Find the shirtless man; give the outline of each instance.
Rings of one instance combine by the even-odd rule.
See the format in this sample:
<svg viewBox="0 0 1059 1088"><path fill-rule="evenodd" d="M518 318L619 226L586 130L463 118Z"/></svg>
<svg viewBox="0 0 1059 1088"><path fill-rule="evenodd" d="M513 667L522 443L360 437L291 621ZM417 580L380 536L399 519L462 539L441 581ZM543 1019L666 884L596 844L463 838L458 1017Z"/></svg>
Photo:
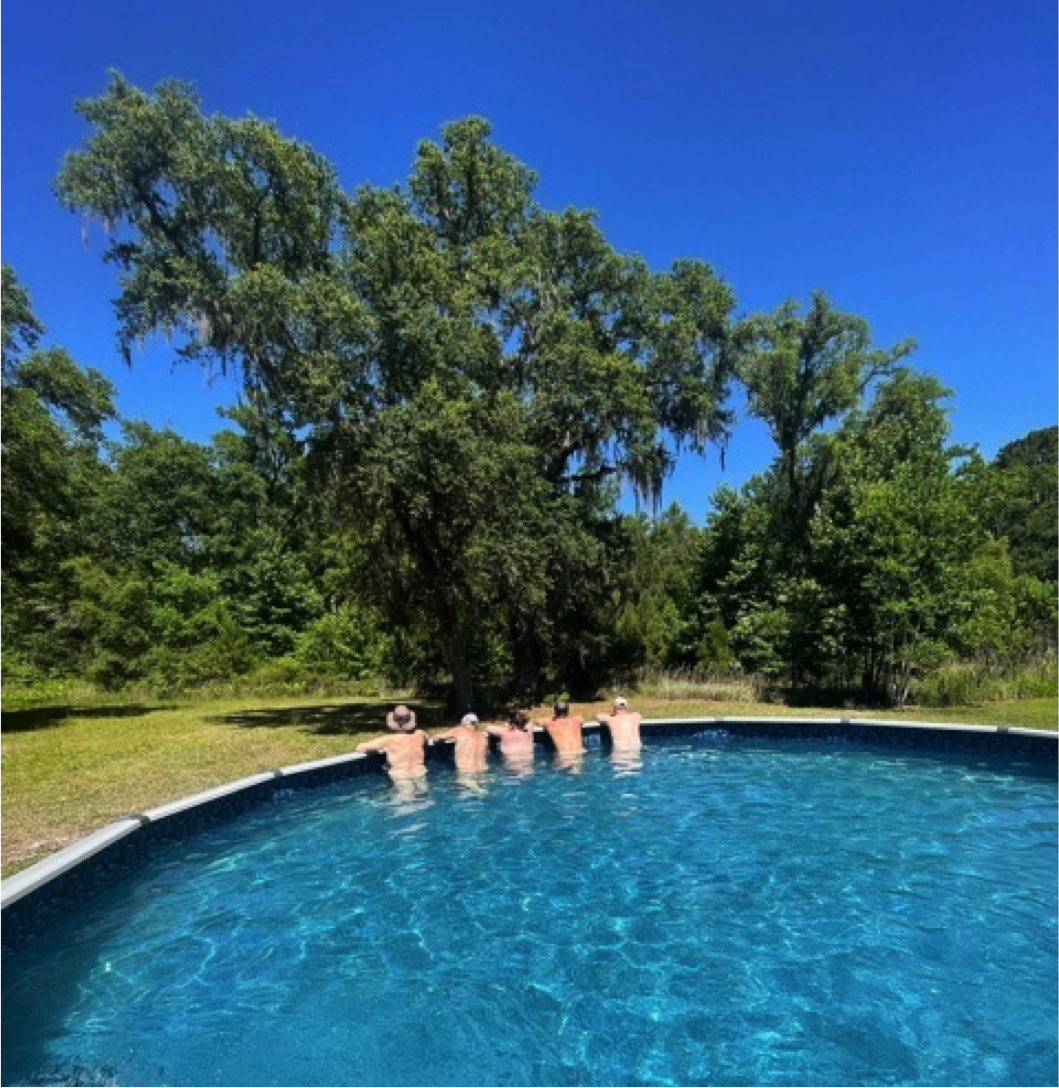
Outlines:
<svg viewBox="0 0 1059 1088"><path fill-rule="evenodd" d="M640 736L641 715L628 710L627 699L618 696L613 702L613 714L598 714L596 719L610 730L613 751L636 751L642 747Z"/></svg>
<svg viewBox="0 0 1059 1088"><path fill-rule="evenodd" d="M355 751L359 753L382 752L386 755L389 773L394 783L425 778L427 774L424 757L425 747L429 739L426 733L415 728L414 723L410 729L359 744Z"/></svg>
<svg viewBox="0 0 1059 1088"><path fill-rule="evenodd" d="M455 761L457 771L461 773L476 773L485 769L488 749L488 740L486 734L478 730L479 720L475 714L465 714L459 725L432 737L432 743L449 740L455 740Z"/></svg>
<svg viewBox="0 0 1059 1088"><path fill-rule="evenodd" d="M506 726L488 726L485 732L499 738L501 755L509 765L523 767L528 764L532 764L534 753L534 736L533 727L524 713L517 711L510 713Z"/></svg>
<svg viewBox="0 0 1059 1088"><path fill-rule="evenodd" d="M554 744L556 753L562 756L581 755L584 751L582 734L583 718L579 716L569 716L569 704L561 700L554 705L552 719L543 723L544 727Z"/></svg>

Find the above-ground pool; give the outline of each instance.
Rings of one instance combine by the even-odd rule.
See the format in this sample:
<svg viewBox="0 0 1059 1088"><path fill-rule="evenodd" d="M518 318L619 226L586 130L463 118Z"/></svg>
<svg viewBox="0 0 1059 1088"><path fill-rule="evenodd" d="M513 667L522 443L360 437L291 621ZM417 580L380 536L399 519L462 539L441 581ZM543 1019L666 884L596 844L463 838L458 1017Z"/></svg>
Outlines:
<svg viewBox="0 0 1059 1088"><path fill-rule="evenodd" d="M979 752L905 751L854 742L707 735L654 740L638 759L622 761L598 746L572 767L540 749L532 775L492 767L480 781L461 782L448 766L432 766L425 792L400 797L381 775L273 796L268 803L187 838L159 844L140 868L123 874L8 958L4 968L3 1083L157 1085L1052 1085L1056 1077L1056 790L1054 765Z"/></svg>

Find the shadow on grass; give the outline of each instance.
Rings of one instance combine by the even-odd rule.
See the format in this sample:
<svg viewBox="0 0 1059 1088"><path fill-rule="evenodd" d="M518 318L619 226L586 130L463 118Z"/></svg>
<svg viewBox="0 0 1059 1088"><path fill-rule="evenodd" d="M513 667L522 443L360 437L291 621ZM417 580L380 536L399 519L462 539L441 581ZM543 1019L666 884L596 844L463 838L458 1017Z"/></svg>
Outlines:
<svg viewBox="0 0 1059 1088"><path fill-rule="evenodd" d="M4 732L26 732L54 727L65 720L86 718L91 719L140 717L173 708L169 706L157 705L148 707L141 704L133 705L108 706L104 705L90 706L63 705L7 710L2 711L2 727Z"/></svg>
<svg viewBox="0 0 1059 1088"><path fill-rule="evenodd" d="M264 708L237 712L212 719L215 723L251 729L260 728L295 728L317 735L334 735L385 732L385 716L390 706L377 702L365 703L351 702L338 705L303 706L288 708ZM437 728L446 722L440 708L413 704L420 728Z"/></svg>

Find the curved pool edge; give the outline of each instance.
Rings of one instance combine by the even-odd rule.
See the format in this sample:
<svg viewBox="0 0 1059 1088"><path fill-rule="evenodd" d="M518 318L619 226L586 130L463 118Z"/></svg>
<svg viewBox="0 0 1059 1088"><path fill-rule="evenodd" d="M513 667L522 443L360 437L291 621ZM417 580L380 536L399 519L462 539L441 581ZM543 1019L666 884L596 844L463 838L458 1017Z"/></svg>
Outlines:
<svg viewBox="0 0 1059 1088"><path fill-rule="evenodd" d="M106 879L143 857L152 842L179 837L267 801L280 789L318 787L337 780L384 772L381 755L348 754L276 768L214 787L112 822L0 882L4 950L17 947L35 932L46 918L63 909L69 909ZM702 718L646 719L642 724L645 738L716 731L747 735L816 738L838 737L916 747L959 746L1012 752L1055 762L1059 753L1059 732L1010 726L849 718L715 716ZM601 731L598 722L585 722L585 730L591 735ZM429 753L433 759L445 758L441 752ZM94 867L84 864L97 857Z"/></svg>
<svg viewBox="0 0 1059 1088"><path fill-rule="evenodd" d="M381 756L350 753L318 760L283 766L216 786L140 812L123 816L0 882L0 910L2 914L2 943L5 954L27 942L53 915L71 909L112 877L143 860L153 843L185 837L203 827L225 820L268 801L280 790L320 787L340 779L358 777L384 770Z"/></svg>

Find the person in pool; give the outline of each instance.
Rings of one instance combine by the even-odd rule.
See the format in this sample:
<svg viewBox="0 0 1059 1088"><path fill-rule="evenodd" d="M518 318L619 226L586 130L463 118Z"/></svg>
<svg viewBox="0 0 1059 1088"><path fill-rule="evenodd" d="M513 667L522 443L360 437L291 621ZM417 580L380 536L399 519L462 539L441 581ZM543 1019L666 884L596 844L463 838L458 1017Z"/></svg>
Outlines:
<svg viewBox="0 0 1059 1088"><path fill-rule="evenodd" d="M534 751L534 739L533 728L526 714L520 711L513 711L508 717L506 725L501 726L495 725L487 727L486 732L499 738L501 756L508 762L524 763L533 759Z"/></svg>
<svg viewBox="0 0 1059 1088"><path fill-rule="evenodd" d="M463 716L459 725L431 737L432 743L447 741L455 741L455 761L457 772L474 774L484 770L487 762L488 742L486 734L479 729L479 719L472 712Z"/></svg>
<svg viewBox="0 0 1059 1088"><path fill-rule="evenodd" d="M571 716L569 704L563 700L554 704L552 718L542 724L553 742L557 754L564 756L581 755L584 751L584 746L582 732L583 718L577 715Z"/></svg>
<svg viewBox="0 0 1059 1088"><path fill-rule="evenodd" d="M415 726L414 715L411 721L393 735L380 737L372 741L363 742L357 746L356 752L361 753L383 752L386 756L389 774L395 782L426 778L425 749L429 741L427 734Z"/></svg>
<svg viewBox="0 0 1059 1088"><path fill-rule="evenodd" d="M597 714L597 720L609 729L613 750L617 752L637 751L642 747L640 732L641 714L629 711L627 700L619 696L613 700L613 714Z"/></svg>

